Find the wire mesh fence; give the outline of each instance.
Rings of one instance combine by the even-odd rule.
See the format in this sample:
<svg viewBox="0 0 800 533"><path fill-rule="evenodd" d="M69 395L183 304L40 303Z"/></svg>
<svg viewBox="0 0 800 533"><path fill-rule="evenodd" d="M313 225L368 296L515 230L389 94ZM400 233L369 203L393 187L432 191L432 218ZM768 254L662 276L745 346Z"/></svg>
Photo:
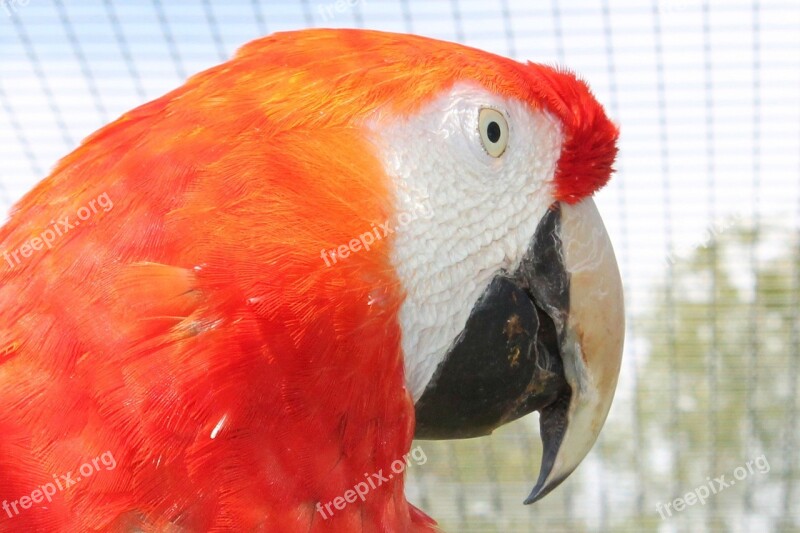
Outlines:
<svg viewBox="0 0 800 533"><path fill-rule="evenodd" d="M0 0L0 203L5 211L85 136L123 112L180 84L187 76L228 58L245 41L270 32L317 26L350 26L416 33L464 43L520 59L566 65L586 78L622 130L618 172L597 200L616 248L625 286L629 320L623 370L615 404L597 446L575 474L539 504L521 505L536 476L541 451L535 415L503 428L491 437L459 442L419 441L428 460L409 469L408 496L450 531L800 531L798 376L800 361L800 6L796 1L580 0L576 2L313 0L295 2L223 1L123 1Z"/></svg>

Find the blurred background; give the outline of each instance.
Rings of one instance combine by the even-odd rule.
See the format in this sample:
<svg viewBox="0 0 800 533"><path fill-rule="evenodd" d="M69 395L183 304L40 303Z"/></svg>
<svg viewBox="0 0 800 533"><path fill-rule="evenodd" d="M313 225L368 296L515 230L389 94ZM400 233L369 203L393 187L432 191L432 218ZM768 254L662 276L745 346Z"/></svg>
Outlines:
<svg viewBox="0 0 800 533"><path fill-rule="evenodd" d="M453 443L420 441L428 462L409 467L408 497L450 532L594 531L800 531L800 394L800 48L800 3L796 1L676 0L475 1L471 0L137 1L0 0L0 207L3 213L84 137L123 112L179 85L190 75L226 59L244 42L267 33L309 27L363 27L420 34L456 41L520 59L567 66L586 78L622 131L618 172L597 200L615 246L626 290L628 326L624 363L616 399L598 444L581 466L561 487L533 506L521 505L536 479L541 454L536 414L504 428L491 437ZM679 511L673 501L706 486L711 495Z"/></svg>

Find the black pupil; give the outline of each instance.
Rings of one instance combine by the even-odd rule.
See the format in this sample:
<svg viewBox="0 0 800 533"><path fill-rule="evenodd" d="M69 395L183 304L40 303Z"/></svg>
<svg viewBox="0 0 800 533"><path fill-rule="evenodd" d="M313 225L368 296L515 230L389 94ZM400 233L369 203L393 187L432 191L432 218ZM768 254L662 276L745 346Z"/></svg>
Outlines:
<svg viewBox="0 0 800 533"><path fill-rule="evenodd" d="M489 140L493 143L497 143L501 136L501 129L497 122L492 121L488 124L487 129L487 135Z"/></svg>

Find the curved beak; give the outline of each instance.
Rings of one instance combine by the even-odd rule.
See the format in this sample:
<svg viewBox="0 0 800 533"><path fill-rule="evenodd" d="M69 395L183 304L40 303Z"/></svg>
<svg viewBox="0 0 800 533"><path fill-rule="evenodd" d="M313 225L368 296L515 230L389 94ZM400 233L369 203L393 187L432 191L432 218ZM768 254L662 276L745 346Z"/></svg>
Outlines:
<svg viewBox="0 0 800 533"><path fill-rule="evenodd" d="M561 204L560 236L564 268L569 278L569 302L566 310L547 304L548 298L546 291L539 291L542 303L552 315L559 338L559 349L570 392L540 411L540 431L543 442L543 457L538 481L525 503L533 503L554 489L575 470L594 444L605 421L613 399L621 363L625 327L624 308L621 279L611 243L594 202L589 198L575 205Z"/></svg>
<svg viewBox="0 0 800 533"><path fill-rule="evenodd" d="M539 479L525 503L535 502L558 486L580 463L594 444L607 416L614 394L620 368L625 326L621 280L611 244L593 200L586 199L574 205L556 203L545 213L518 268L513 272L499 272L476 303L461 334L456 338L416 405L416 438L441 439L477 437L491 433L496 428L535 410L540 412L540 432L544 447Z"/></svg>

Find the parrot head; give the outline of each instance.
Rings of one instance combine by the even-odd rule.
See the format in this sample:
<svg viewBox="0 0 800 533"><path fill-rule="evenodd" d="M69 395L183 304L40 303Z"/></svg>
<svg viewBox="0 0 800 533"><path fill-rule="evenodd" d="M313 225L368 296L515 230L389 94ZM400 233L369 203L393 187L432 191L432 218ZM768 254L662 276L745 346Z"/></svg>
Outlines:
<svg viewBox="0 0 800 533"><path fill-rule="evenodd" d="M619 374L624 332L623 298L620 277L609 238L591 196L611 177L618 133L585 84L571 73L533 64L522 64L465 48L444 48L422 39L410 43L429 52L430 60L416 64L416 82L425 87L433 77L438 87L414 98L414 109L399 116L375 114L365 122L376 140L377 154L389 178L397 219L391 257L405 295L399 314L407 384L415 402L417 439L447 439L485 436L501 425L538 410L544 451L538 482L525 503L536 501L554 488L574 470L592 447L608 414Z"/></svg>
<svg viewBox="0 0 800 533"><path fill-rule="evenodd" d="M620 368L624 323L621 283L611 244L591 196L610 179L618 132L584 82L568 71L508 59L460 45L416 36L357 30L310 30L275 34L245 45L231 60L192 77L183 86L129 112L89 137L16 205L0 235L0 339L6 348L0 361L0 401L15 408L0 412L0 498L28 493L34 481L74 470L89 457L112 451L116 467L61 493L51 509L35 508L13 518L17 530L167 529L312 531L431 530L432 524L404 500L402 476L385 476L346 508L337 504L372 472L384 472L409 450L413 439L457 439L486 435L504 424L538 410L544 452L539 478L526 503L540 499L566 478L588 453L608 415Z"/></svg>

